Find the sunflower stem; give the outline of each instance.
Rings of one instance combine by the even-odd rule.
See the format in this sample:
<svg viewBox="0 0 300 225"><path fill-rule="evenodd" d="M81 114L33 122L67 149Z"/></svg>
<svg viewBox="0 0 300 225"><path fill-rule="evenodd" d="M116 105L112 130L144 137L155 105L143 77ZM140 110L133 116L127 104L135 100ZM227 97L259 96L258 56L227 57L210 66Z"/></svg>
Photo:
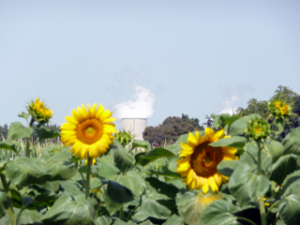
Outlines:
<svg viewBox="0 0 300 225"><path fill-rule="evenodd" d="M91 171L92 159L89 155L88 153L87 161L88 159L87 168L86 175L85 188L86 196L86 200L89 199L90 187L90 175Z"/></svg>
<svg viewBox="0 0 300 225"><path fill-rule="evenodd" d="M2 185L4 190L9 196L11 199L11 191L9 189L9 183L6 182L6 180L5 175L0 172L0 174ZM10 223L11 225L15 225L16 223L15 224L15 219L13 209L12 204L11 204L8 209L8 213L10 221Z"/></svg>
<svg viewBox="0 0 300 225"><path fill-rule="evenodd" d="M262 196L259 196L259 202L261 218L261 224L263 225L267 225L265 209L264 200L264 195L260 195ZM260 143L261 142L256 143L258 144L258 166L257 164L258 168L257 175L261 175L262 174L261 163L261 153L262 149Z"/></svg>
<svg viewBox="0 0 300 225"><path fill-rule="evenodd" d="M30 136L29 134L26 138L26 141L25 154L26 157L30 157L30 147L29 149L30 143ZM28 123L28 127L32 127L33 124L35 120L34 119L32 115L31 118L29 125Z"/></svg>
<svg viewBox="0 0 300 225"><path fill-rule="evenodd" d="M123 221L124 221L124 217L123 204L119 211L119 218Z"/></svg>

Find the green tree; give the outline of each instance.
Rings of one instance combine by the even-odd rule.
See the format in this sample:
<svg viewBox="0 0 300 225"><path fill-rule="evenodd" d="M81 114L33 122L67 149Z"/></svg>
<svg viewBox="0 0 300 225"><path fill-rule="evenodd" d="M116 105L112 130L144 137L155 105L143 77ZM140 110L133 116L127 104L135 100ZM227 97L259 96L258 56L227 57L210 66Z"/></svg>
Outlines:
<svg viewBox="0 0 300 225"><path fill-rule="evenodd" d="M205 120L206 118L206 122L202 124L205 126L212 128L213 122L213 117L212 117L208 115L206 115Z"/></svg>
<svg viewBox="0 0 300 225"><path fill-rule="evenodd" d="M290 88L286 86L280 86L282 85L278 86L273 97L269 100L276 100L278 99L286 101L289 104L293 103L295 100L295 98L299 96L297 93L293 92Z"/></svg>
<svg viewBox="0 0 300 225"><path fill-rule="evenodd" d="M267 118L269 115L268 105L268 101L258 101L257 99L253 98L249 100L247 104L248 104L247 108L244 109L240 107L240 108L237 109L237 113L238 113L242 116L243 116L255 113L259 114L265 118Z"/></svg>
<svg viewBox="0 0 300 225"><path fill-rule="evenodd" d="M0 140L4 141L2 140L7 139L8 132L8 128L7 124L4 124L3 128L1 125L0 128Z"/></svg>
<svg viewBox="0 0 300 225"><path fill-rule="evenodd" d="M155 127L152 126L146 127L145 131L143 132L143 136L145 140L149 141L150 144L157 143L160 145L168 144L166 145L172 144L183 134L194 131L194 127L190 124L185 122L179 117L167 117L163 122L163 123Z"/></svg>
<svg viewBox="0 0 300 225"><path fill-rule="evenodd" d="M181 119L185 122L192 125L193 126L195 130L204 130L203 126L202 126L198 123L200 123L200 120L197 118L188 118L190 117L186 114L182 114L182 118Z"/></svg>

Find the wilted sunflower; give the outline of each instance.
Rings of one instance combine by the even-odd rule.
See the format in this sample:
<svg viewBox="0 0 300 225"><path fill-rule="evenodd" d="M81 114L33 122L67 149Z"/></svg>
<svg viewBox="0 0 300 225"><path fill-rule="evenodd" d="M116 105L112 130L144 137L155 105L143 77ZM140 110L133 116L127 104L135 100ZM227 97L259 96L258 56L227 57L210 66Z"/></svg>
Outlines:
<svg viewBox="0 0 300 225"><path fill-rule="evenodd" d="M72 153L76 156L82 159L87 157L88 153L91 158L95 158L101 155L106 153L109 147L112 143L113 138L113 133L118 133L113 122L117 119L111 117L112 113L108 110L104 110L104 108L100 103L98 109L96 102L91 109L88 103L88 110L83 104L81 108L77 106L77 111L73 109L72 112L72 116L66 116L67 123L62 124L61 128L61 139L63 143L67 146L73 145L71 149Z"/></svg>
<svg viewBox="0 0 300 225"><path fill-rule="evenodd" d="M239 158L234 154L237 152L237 148L227 147L215 147L209 146L210 143L218 141L219 139L231 137L229 136L225 136L223 129L215 133L211 128L207 127L205 130L205 135L206 136L202 137L197 130L195 136L191 132L187 140L187 144L181 142L182 150L179 157L185 157L182 159L178 160L178 167L177 172L181 174L181 177L186 177L184 181L188 186L191 191L195 188L198 190L202 188L204 195L209 191L209 185L213 192L217 192L222 183L228 182L228 177L221 174L217 171L217 165L223 160L235 160Z"/></svg>

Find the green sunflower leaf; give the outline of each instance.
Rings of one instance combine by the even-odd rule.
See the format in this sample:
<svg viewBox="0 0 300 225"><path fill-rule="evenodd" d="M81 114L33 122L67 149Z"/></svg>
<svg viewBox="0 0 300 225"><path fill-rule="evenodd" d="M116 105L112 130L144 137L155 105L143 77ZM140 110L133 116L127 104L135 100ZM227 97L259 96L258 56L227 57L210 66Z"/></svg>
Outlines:
<svg viewBox="0 0 300 225"><path fill-rule="evenodd" d="M140 175L140 174L134 171L129 171L129 172L125 174L113 175L108 178L111 180L117 182L127 188L136 196L141 196L145 189L146 185L144 180Z"/></svg>
<svg viewBox="0 0 300 225"><path fill-rule="evenodd" d="M149 151L152 149L150 143L147 141L139 140L135 140L132 142L132 146L131 150L133 150L135 148L143 148Z"/></svg>
<svg viewBox="0 0 300 225"><path fill-rule="evenodd" d="M168 149L160 148L160 147L152 150L145 154L139 155L138 160L137 159L136 164L140 164L140 165L144 166L150 163L151 162L155 161L157 159L165 157L168 158L173 157L175 156L172 151L166 150Z"/></svg>
<svg viewBox="0 0 300 225"><path fill-rule="evenodd" d="M237 217L232 213L239 211L239 208L230 202L223 200L216 200L207 206L204 211L199 225L240 225L242 224L237 221Z"/></svg>
<svg viewBox="0 0 300 225"><path fill-rule="evenodd" d="M286 196L281 199L278 204L278 209L280 217L284 222L285 224L292 225L297 225L299 224L300 212L300 195L295 194L291 194L291 195Z"/></svg>
<svg viewBox="0 0 300 225"><path fill-rule="evenodd" d="M299 194L300 196L300 170L296 170L298 171L295 171L286 177L283 183L283 187L282 190L283 196L287 196L293 194Z"/></svg>
<svg viewBox="0 0 300 225"><path fill-rule="evenodd" d="M11 124L9 128L7 140L16 140L24 138L31 135L33 133L33 129L31 127L27 128L26 128L22 125L23 124L19 122L15 122Z"/></svg>
<svg viewBox="0 0 300 225"><path fill-rule="evenodd" d="M220 139L217 141L209 144L210 146L215 147L232 147L242 149L245 145L246 141L247 141L245 137L234 136L230 138L224 138Z"/></svg>
<svg viewBox="0 0 300 225"><path fill-rule="evenodd" d="M158 193L163 194L167 196L172 199L174 199L175 198L178 191L178 188L175 186L174 185L165 183L154 177L148 177L144 180L148 182Z"/></svg>
<svg viewBox="0 0 300 225"><path fill-rule="evenodd" d="M161 204L157 201L150 197L143 195L141 199L141 202L140 211L146 214L150 217L150 216L157 219L167 219L171 215L171 211L165 206Z"/></svg>
<svg viewBox="0 0 300 225"><path fill-rule="evenodd" d="M98 225L110 225L112 224L112 220L111 217L110 217L106 215L103 215L99 217L95 220L95 224Z"/></svg>
<svg viewBox="0 0 300 225"><path fill-rule="evenodd" d="M176 203L178 210L180 216L184 219L185 223L189 224L190 225L198 225L203 215L203 213L208 204L206 204L205 199L203 194L193 191L189 191L183 190L177 194L176 199Z"/></svg>
<svg viewBox="0 0 300 225"><path fill-rule="evenodd" d="M238 202L241 207L245 207L249 202L255 199L255 198L264 194L268 191L270 183L270 182L267 176L263 175L258 175L255 173L253 173L250 166L246 164L240 164L235 170L231 176L228 185L230 193L236 198Z"/></svg>
<svg viewBox="0 0 300 225"><path fill-rule="evenodd" d="M279 142L274 140L268 139L265 142L265 144L264 149L269 152L272 156L272 161L273 163L276 162L283 153L284 149L283 145Z"/></svg>
<svg viewBox="0 0 300 225"><path fill-rule="evenodd" d="M21 215L19 221L21 222L18 224L27 224L25 225L32 224L41 224L42 221L41 220L42 214L35 210L31 210L25 209L25 210L21 212ZM0 219L0 224L2 225L10 224L10 220L7 212L6 215ZM14 208L14 214L17 215L19 214L20 210L21 209Z"/></svg>
<svg viewBox="0 0 300 225"><path fill-rule="evenodd" d="M0 219L3 215L4 217L5 211L6 208L7 210L10 206L12 202L11 199L7 193L1 191L0 194Z"/></svg>
<svg viewBox="0 0 300 225"><path fill-rule="evenodd" d="M113 153L114 158L114 162L116 166L121 172L126 173L134 164L134 157L129 153L127 151L117 140L114 140L113 144L111 146L111 150Z"/></svg>
<svg viewBox="0 0 300 225"><path fill-rule="evenodd" d="M91 225L95 224L94 218L95 220L96 209L98 204L96 200L93 198L84 201L79 198L76 200L70 196L66 195L62 195L54 204L51 208L46 214L42 216L42 220L44 224L72 224Z"/></svg>
<svg viewBox="0 0 300 225"><path fill-rule="evenodd" d="M165 223L162 224L165 225L184 225L184 221L183 218L178 216L179 215L174 214L170 217L169 217Z"/></svg>
<svg viewBox="0 0 300 225"><path fill-rule="evenodd" d="M229 134L232 136L236 135L240 135L244 134L247 128L248 124L249 121L255 118L259 118L260 119L262 118L261 115L257 114L249 114L251 115L244 116L241 118L237 120L232 123L229 130Z"/></svg>
<svg viewBox="0 0 300 225"><path fill-rule="evenodd" d="M92 175L102 177L108 179L112 176L115 175L116 175L120 172L118 168L115 167L112 163L108 162L102 162L96 165L92 166Z"/></svg>
<svg viewBox="0 0 300 225"><path fill-rule="evenodd" d="M77 169L75 165L70 158L70 153L65 151L61 151L50 157L42 157L38 159L36 158L21 157L7 163L5 169L9 179L16 185L25 186L32 184L43 184L48 181L61 180L68 180L77 173Z"/></svg>
<svg viewBox="0 0 300 225"><path fill-rule="evenodd" d="M20 143L18 142L7 141L3 141L1 142L0 143L0 149L4 149L9 150L16 152L18 147L20 147Z"/></svg>
<svg viewBox="0 0 300 225"><path fill-rule="evenodd" d="M133 200L134 199L133 194L131 190L115 181L109 180L108 182L107 189L107 193L110 199L115 202L119 204L121 204L129 202Z"/></svg>
<svg viewBox="0 0 300 225"><path fill-rule="evenodd" d="M217 168L218 172L226 176L230 177L234 171L238 166L242 164L239 160L222 160L217 166Z"/></svg>
<svg viewBox="0 0 300 225"><path fill-rule="evenodd" d="M283 141L284 151L283 155L284 154L293 154L300 155L300 127L296 128L291 130L288 135L287 135Z"/></svg>
<svg viewBox="0 0 300 225"><path fill-rule="evenodd" d="M30 115L30 114L23 112L18 115L18 116L22 118L25 118L27 122L28 120L28 119Z"/></svg>
<svg viewBox="0 0 300 225"><path fill-rule="evenodd" d="M35 129L35 130L39 138L39 141L41 141L45 139L51 138L55 138L60 136L60 132L56 130L50 129L43 126L41 127Z"/></svg>
<svg viewBox="0 0 300 225"><path fill-rule="evenodd" d="M272 169L272 173L270 179L274 181L278 184L282 184L284 180L287 175L292 173L296 170L299 169L299 165L297 159L298 161L298 156L291 154L282 156L273 164Z"/></svg>
<svg viewBox="0 0 300 225"><path fill-rule="evenodd" d="M285 124L283 119L281 118L276 118L274 122L274 125L276 125L276 128L275 133L277 134L281 134L284 129Z"/></svg>
<svg viewBox="0 0 300 225"><path fill-rule="evenodd" d="M251 142L247 142L244 148L245 152L240 156L240 161L245 164L247 164L254 170L258 169L257 168L258 154L258 147L256 142L254 141L249 141ZM270 152L263 148L261 151L261 158L262 170L265 171L270 168L270 167L272 163L272 156Z"/></svg>

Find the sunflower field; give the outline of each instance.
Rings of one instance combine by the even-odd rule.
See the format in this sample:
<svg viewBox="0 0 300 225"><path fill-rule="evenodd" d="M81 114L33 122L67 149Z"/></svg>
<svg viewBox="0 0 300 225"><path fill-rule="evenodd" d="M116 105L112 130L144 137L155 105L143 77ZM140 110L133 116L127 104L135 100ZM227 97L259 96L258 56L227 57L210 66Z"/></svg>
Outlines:
<svg viewBox="0 0 300 225"><path fill-rule="evenodd" d="M159 147L152 149L148 142L137 140L132 141L133 137L130 133L116 131L112 113L100 104L83 106L71 111L71 116L66 116L66 121L61 127L61 132L44 127L52 119L52 112L40 99L28 103L27 113L18 114L28 122L26 128L19 121L10 125L7 139L0 142L0 225L32 224L37 225L59 224L78 225L131 225L135 224L146 225L158 224L169 225L270 225L297 225L300 220L300 128L290 129L289 133L282 141L280 137L287 119L292 115L291 106L280 100L276 100L269 103L270 116L265 120L258 113L245 116L222 114L214 117L213 127L183 135L172 145L166 148ZM63 143L38 147L40 141L59 137ZM33 133L38 135L39 143L30 143L30 138Z"/></svg>

